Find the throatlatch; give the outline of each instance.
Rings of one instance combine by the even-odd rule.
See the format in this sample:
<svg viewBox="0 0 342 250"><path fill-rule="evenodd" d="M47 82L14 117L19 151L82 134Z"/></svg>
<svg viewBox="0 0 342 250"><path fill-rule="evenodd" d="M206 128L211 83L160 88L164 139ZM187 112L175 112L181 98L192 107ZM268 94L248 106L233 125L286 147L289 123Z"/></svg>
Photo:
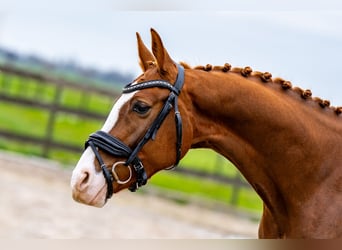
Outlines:
<svg viewBox="0 0 342 250"><path fill-rule="evenodd" d="M177 78L174 85L164 80L155 80L143 82L136 84L128 84L123 89L123 93L130 93L139 90L155 87L169 89L170 93L161 110L158 115L149 128L142 139L137 143L135 148L132 149L119 139L103 131L98 131L90 135L89 139L85 142L85 148L90 146L94 153L100 165L107 184L107 193L106 198L109 199L114 192L112 182L115 181L119 182L116 174L109 171L98 151L100 149L113 156L125 158L128 160L123 164L128 167L132 166L136 174L137 178L136 183L129 187L129 191L136 191L141 186L145 185L147 181L147 177L146 172L142 163L138 156L138 154L142 148L150 139L154 140L158 130L173 107L175 114L176 136L177 141L176 146L176 156L175 167L179 162L181 157L182 135L182 122L181 115L178 108L178 97L184 83L184 69L181 65L177 64L178 72Z"/></svg>

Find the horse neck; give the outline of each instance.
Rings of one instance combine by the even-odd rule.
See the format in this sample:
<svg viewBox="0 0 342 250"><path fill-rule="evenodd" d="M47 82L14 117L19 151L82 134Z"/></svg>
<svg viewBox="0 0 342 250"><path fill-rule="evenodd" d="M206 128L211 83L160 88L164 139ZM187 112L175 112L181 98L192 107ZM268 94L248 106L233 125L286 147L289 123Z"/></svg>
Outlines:
<svg viewBox="0 0 342 250"><path fill-rule="evenodd" d="M336 137L336 131L342 132L341 117L333 114L320 114L319 107L313 107L305 102L298 94L291 90L283 90L274 83L264 83L251 77L247 78L235 73L207 72L196 70L188 70L185 91L190 101L187 106L191 108L193 132L192 148L202 147L211 148L228 158L241 172L264 200L283 199L282 194L288 193L288 178L295 178L299 179L294 185L308 182L297 178L307 178L314 171L319 171L319 165L325 154L329 156L329 151L334 151L333 147L342 143L331 143L333 139L341 141L341 133ZM342 154L342 147L337 150ZM298 170L303 173L298 177ZM321 143L330 142L325 145ZM310 167L310 171L305 169Z"/></svg>
<svg viewBox="0 0 342 250"><path fill-rule="evenodd" d="M307 111L308 107L298 104L301 101L286 94L285 91L275 90L276 86L268 86L261 82L257 83L252 79L246 78L233 73L225 74L217 72L210 72L193 71L194 75L187 85L186 90L190 97L192 104L192 111L195 122L194 129L193 146L198 147L207 146L212 147L216 150L221 151L219 146L222 139L226 145L228 139L238 141L238 144L247 144L255 149L255 151L262 153L270 139L279 139L284 133L288 139L303 138L303 134L311 132L306 128L311 122L317 118ZM272 141L273 148L277 143L283 146L284 140ZM322 124L326 120L319 120Z"/></svg>

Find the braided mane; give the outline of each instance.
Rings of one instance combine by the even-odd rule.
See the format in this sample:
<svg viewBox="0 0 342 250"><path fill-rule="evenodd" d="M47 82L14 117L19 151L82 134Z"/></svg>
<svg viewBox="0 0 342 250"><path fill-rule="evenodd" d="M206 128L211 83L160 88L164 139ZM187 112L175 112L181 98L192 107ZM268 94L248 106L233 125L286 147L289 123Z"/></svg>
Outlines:
<svg viewBox="0 0 342 250"><path fill-rule="evenodd" d="M222 66L213 66L210 64L203 66L197 66L192 69L206 71L208 72L211 71L219 71L225 73L230 72L240 74L244 77L248 78L249 77L253 77L258 79L264 83L271 83L280 84L283 90L288 91L293 91L299 94L301 98L307 100L311 100L315 102L322 108L328 108L333 110L336 115L342 114L342 106L336 107L330 106L330 100L324 100L318 97L312 97L312 92L308 89L304 90L298 87L293 87L291 82L278 77L273 79L271 73L265 72L253 71L251 67L247 66L243 68L237 67L232 68L232 66L228 63L226 63ZM186 69L191 69L189 65L181 61L181 65Z"/></svg>

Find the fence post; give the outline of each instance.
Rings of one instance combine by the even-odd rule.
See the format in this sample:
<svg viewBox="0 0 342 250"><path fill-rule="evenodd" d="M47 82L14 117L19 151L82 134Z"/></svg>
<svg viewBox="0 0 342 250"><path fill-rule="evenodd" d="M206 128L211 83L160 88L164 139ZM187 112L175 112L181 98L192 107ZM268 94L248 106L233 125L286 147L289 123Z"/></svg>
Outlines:
<svg viewBox="0 0 342 250"><path fill-rule="evenodd" d="M62 93L63 87L61 84L56 84L55 95L54 94L53 105L52 104L51 107L49 116L46 128L45 142L43 146L42 155L43 157L47 158L50 150L51 144L53 141L53 134L56 117L58 111L60 98Z"/></svg>

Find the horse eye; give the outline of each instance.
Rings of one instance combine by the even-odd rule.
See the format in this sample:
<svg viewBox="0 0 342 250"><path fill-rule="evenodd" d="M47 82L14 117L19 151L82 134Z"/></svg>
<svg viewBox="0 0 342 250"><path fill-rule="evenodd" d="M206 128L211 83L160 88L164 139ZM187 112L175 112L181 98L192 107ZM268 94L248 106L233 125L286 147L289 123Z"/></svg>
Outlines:
<svg viewBox="0 0 342 250"><path fill-rule="evenodd" d="M150 108L151 107L146 104L141 102L137 102L133 105L133 109L132 110L137 113L141 115L143 115L147 113L150 109Z"/></svg>

